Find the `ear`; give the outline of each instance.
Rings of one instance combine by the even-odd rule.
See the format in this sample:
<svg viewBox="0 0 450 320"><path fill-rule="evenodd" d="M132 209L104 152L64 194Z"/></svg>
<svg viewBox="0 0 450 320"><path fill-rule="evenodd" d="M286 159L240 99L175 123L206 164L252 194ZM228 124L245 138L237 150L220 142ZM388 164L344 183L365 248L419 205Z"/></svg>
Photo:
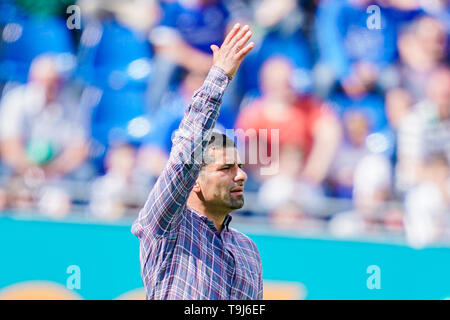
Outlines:
<svg viewBox="0 0 450 320"><path fill-rule="evenodd" d="M202 192L201 191L201 187L199 181L197 180L194 185L193 189L191 190L194 191L196 193Z"/></svg>

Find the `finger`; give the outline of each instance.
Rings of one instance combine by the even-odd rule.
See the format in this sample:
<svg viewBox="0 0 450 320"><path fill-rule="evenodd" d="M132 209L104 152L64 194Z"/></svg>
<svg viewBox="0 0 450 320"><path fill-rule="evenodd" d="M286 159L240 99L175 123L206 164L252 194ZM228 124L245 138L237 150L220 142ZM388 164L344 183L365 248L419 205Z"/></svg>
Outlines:
<svg viewBox="0 0 450 320"><path fill-rule="evenodd" d="M249 29L249 27L250 26L246 25L230 40L229 45L232 49L236 44L246 33Z"/></svg>
<svg viewBox="0 0 450 320"><path fill-rule="evenodd" d="M210 48L212 51L214 55L218 49L219 50L218 46L216 45L211 45Z"/></svg>
<svg viewBox="0 0 450 320"><path fill-rule="evenodd" d="M237 58L240 60L241 60L253 49L255 45L254 42L250 42L248 45L237 54Z"/></svg>
<svg viewBox="0 0 450 320"><path fill-rule="evenodd" d="M239 23L236 23L233 27L231 31L229 32L224 41L223 44L224 45L228 44L232 38L236 35L236 33L240 30L241 26Z"/></svg>
<svg viewBox="0 0 450 320"><path fill-rule="evenodd" d="M237 52L239 52L246 44L251 37L252 36L252 32L251 31L247 31L247 32L241 40L237 42L236 47L235 45L236 51Z"/></svg>

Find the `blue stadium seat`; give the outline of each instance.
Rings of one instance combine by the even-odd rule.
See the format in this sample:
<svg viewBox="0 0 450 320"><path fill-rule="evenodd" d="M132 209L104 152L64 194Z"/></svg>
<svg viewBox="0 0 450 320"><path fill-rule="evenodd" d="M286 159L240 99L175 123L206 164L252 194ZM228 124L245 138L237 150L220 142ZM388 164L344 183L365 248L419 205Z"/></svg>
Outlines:
<svg viewBox="0 0 450 320"><path fill-rule="evenodd" d="M145 91L148 79L151 74L151 59L153 55L152 48L145 35L134 31L127 28L114 21L108 21L99 26L87 26L81 39L79 51L79 67L78 74L85 81L96 85L102 88L108 88L130 90L140 89ZM96 41L88 38L89 37L97 38L100 33L100 39ZM111 81L121 82L115 85Z"/></svg>
<svg viewBox="0 0 450 320"><path fill-rule="evenodd" d="M29 66L34 58L41 54L49 52L54 53L73 53L73 40L71 37L70 31L66 26L64 19L52 17L39 18L35 17L25 17L10 22L6 24L2 34L3 38L2 45L0 49L0 80L10 80L14 81L25 82L27 78Z"/></svg>
<svg viewBox="0 0 450 320"><path fill-rule="evenodd" d="M108 142L108 135L111 129L119 127L125 128L130 120L145 114L145 96L139 90L105 90L100 100L98 105L94 108L91 120L92 133L94 138L103 142Z"/></svg>

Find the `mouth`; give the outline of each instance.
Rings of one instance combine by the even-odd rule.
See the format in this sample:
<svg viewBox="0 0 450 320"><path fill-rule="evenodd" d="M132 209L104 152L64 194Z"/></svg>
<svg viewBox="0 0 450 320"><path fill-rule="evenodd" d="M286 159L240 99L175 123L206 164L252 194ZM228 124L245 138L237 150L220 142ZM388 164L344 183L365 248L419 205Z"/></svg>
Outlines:
<svg viewBox="0 0 450 320"><path fill-rule="evenodd" d="M236 187L230 190L230 192L231 194L236 195L243 195L244 193L244 188L242 187Z"/></svg>

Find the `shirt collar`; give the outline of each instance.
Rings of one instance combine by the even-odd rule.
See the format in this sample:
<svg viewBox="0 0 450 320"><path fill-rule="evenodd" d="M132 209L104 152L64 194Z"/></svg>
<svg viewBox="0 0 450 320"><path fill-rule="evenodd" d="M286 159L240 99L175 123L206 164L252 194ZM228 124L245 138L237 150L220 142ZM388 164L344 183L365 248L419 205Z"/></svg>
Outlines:
<svg viewBox="0 0 450 320"><path fill-rule="evenodd" d="M232 219L231 215L229 214L228 213L224 220L222 226L223 226L222 231L225 230L228 232L229 230L229 225ZM209 227L217 232L217 231L214 225L213 221L209 220L208 217L205 216L197 213L200 217Z"/></svg>
<svg viewBox="0 0 450 320"><path fill-rule="evenodd" d="M223 225L225 230L226 229L228 232L229 230L229 225L232 219L231 215L229 214L228 213L224 220Z"/></svg>

